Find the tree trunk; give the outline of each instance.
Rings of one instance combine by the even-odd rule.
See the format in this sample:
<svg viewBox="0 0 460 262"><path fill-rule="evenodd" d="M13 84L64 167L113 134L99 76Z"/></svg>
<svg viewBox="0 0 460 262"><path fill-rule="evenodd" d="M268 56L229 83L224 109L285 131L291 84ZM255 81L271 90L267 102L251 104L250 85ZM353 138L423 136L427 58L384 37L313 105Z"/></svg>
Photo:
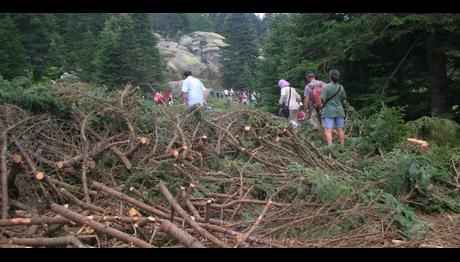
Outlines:
<svg viewBox="0 0 460 262"><path fill-rule="evenodd" d="M430 75L431 89L431 113L433 117L441 115L447 113L447 88L446 65L446 57L445 52L438 39L435 33L431 33L428 37L426 44L427 52L428 63Z"/></svg>

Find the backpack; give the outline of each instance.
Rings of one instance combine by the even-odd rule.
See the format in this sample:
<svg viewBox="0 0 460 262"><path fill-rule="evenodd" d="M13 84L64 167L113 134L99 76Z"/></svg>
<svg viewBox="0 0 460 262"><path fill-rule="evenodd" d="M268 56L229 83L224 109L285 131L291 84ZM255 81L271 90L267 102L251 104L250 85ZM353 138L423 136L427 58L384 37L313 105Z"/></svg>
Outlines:
<svg viewBox="0 0 460 262"><path fill-rule="evenodd" d="M312 105L316 110L320 110L322 106L321 103L321 95L322 87L314 87L312 90L312 98L311 96Z"/></svg>

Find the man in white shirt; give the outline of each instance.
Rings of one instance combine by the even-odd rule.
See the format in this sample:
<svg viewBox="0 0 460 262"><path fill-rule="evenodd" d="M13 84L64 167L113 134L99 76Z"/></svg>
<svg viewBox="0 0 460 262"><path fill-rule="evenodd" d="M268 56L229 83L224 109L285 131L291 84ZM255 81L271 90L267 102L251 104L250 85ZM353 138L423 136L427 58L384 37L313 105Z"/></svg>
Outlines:
<svg viewBox="0 0 460 262"><path fill-rule="evenodd" d="M204 87L200 80L192 76L192 75L191 71L185 71L183 75L184 75L185 80L183 81L182 90L182 97L184 102L184 106L187 108L202 106L203 106L204 100L204 95L203 91Z"/></svg>

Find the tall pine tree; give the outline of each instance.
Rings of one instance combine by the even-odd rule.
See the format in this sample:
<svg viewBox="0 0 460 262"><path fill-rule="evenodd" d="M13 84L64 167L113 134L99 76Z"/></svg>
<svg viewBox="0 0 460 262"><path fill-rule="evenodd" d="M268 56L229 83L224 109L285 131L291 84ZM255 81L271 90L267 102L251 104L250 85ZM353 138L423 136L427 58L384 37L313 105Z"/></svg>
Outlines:
<svg viewBox="0 0 460 262"><path fill-rule="evenodd" d="M21 42L21 37L20 33L17 29L10 15L6 14L0 14L0 75L7 79L15 78L13 77L23 74L26 67L26 57L25 51Z"/></svg>
<svg viewBox="0 0 460 262"><path fill-rule="evenodd" d="M128 14L113 14L105 23L105 25L100 37L99 44L95 60L95 79L97 83L107 85L111 89L118 88L133 81L133 68L131 63L131 53L134 49L134 45L132 32L133 26L132 20Z"/></svg>
<svg viewBox="0 0 460 262"><path fill-rule="evenodd" d="M163 63L158 50L155 45L157 41L153 33L152 25L146 14L113 14L106 22L100 37L98 49L94 63L95 69L95 78L98 83L107 85L110 89L119 88L126 84L130 83L143 86L154 85L159 83L164 79L163 72Z"/></svg>
<svg viewBox="0 0 460 262"><path fill-rule="evenodd" d="M276 14L274 15L270 15L270 20L267 25L268 31L262 46L262 59L258 61L256 76L257 74L256 89L265 95L262 103L264 108L269 111L276 112L278 108L279 90L276 82L281 79L287 79L285 72L281 70L289 44L291 38L290 34L292 30L290 20L290 14Z"/></svg>
<svg viewBox="0 0 460 262"><path fill-rule="evenodd" d="M225 42L229 45L223 48L223 59L222 63L223 79L223 83L224 87L229 89L232 88L237 90L242 89L253 88L253 82L255 70L255 66L258 55L258 51L255 40L255 31L250 19L250 14L236 13L227 15L224 27L224 36L226 37Z"/></svg>
<svg viewBox="0 0 460 262"><path fill-rule="evenodd" d="M26 53L28 68L33 74L34 79L40 79L46 71L48 54L52 39L56 29L56 22L53 14L41 13L37 14L21 13L12 16L17 28L21 34L21 41Z"/></svg>
<svg viewBox="0 0 460 262"><path fill-rule="evenodd" d="M150 15L139 13L137 14L132 14L131 16L134 23L133 30L135 39L135 50L133 50L133 58L135 80L138 85L145 86L160 84L165 78L163 70L164 64L159 51L156 47L158 40L154 34L153 24Z"/></svg>

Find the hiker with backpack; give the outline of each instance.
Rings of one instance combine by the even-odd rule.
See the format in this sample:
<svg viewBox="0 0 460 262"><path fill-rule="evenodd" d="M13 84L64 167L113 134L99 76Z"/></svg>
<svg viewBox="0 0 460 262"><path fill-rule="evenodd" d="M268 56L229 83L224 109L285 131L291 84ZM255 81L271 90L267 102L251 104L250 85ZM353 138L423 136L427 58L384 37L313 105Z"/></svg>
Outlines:
<svg viewBox="0 0 460 262"><path fill-rule="evenodd" d="M305 76L308 82L304 90L304 99L303 108L306 113L310 105L312 109L310 114L310 122L314 129L321 129L321 111L322 107L321 96L321 92L325 83L319 80L316 80L316 75L312 72L305 72Z"/></svg>
<svg viewBox="0 0 460 262"><path fill-rule="evenodd" d="M345 113L343 105L346 99L346 94L344 89L342 85L338 83L340 76L340 72L334 69L329 72L330 82L324 86L321 93L322 109L321 116L325 132L327 145L330 146L333 140L332 135L332 131L334 127L337 129L340 143L343 148L345 141L344 129L345 121Z"/></svg>
<svg viewBox="0 0 460 262"><path fill-rule="evenodd" d="M301 101L301 97L294 88L290 87L290 84L286 80L283 79L279 80L278 85L281 90L281 94L279 102L280 107L280 115L288 118L289 124L291 127L296 128L298 127L297 118L297 114L300 106L299 102Z"/></svg>

